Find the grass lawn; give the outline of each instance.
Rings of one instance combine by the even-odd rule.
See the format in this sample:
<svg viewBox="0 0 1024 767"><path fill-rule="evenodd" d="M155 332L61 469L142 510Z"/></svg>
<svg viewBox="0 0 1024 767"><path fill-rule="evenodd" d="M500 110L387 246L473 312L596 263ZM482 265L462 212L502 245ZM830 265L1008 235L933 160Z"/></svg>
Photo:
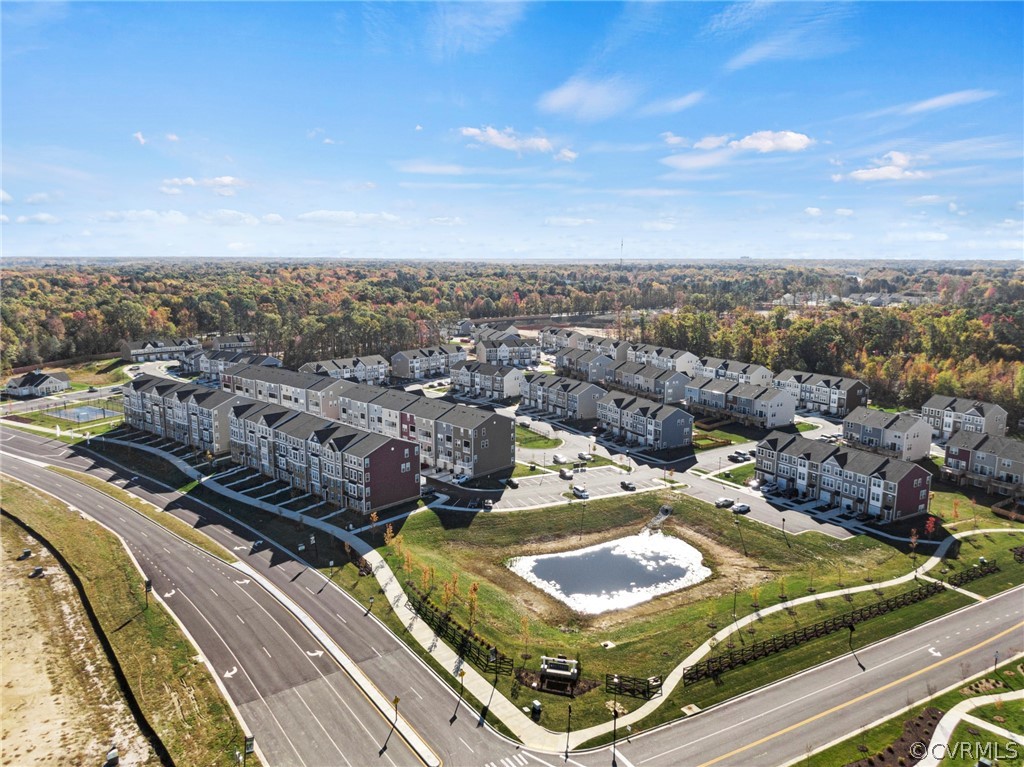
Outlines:
<svg viewBox="0 0 1024 767"><path fill-rule="evenodd" d="M91 385L102 386L122 383L132 380L125 371L129 363L118 358L114 359L101 360L54 368L47 368L47 370L67 372L72 383L84 384L86 388Z"/></svg>
<svg viewBox="0 0 1024 767"><path fill-rule="evenodd" d="M795 426L798 432L807 432L815 430L819 428L819 425L817 424L805 422L796 422Z"/></svg>
<svg viewBox="0 0 1024 767"><path fill-rule="evenodd" d="M947 562L943 566L950 569L950 574L970 567L982 557L989 561L996 561L1001 568L1000 572L988 575L963 585L966 590L985 596L989 596L1024 582L1024 564L1016 562L1010 550L1018 546L1024 545L1024 532L1010 531L1003 533L989 533L967 536L962 539L959 560ZM935 571L936 577L947 577Z"/></svg>
<svg viewBox="0 0 1024 767"><path fill-rule="evenodd" d="M932 698L901 713L870 730L858 733L850 738L809 757L800 763L809 767L831 767L857 761L869 754L876 754L895 742L903 734L904 722L912 718L927 707L932 706L946 712L958 703L982 693L974 693L968 689L969 680L964 685ZM1022 685L1022 666L1017 661L1001 665L994 676L990 670L971 679L978 680L998 680L1004 685L1003 689L1020 690ZM951 742L975 741L976 737L960 730L962 725L954 731ZM1016 762L1000 762L1000 764L1021 764L1019 756ZM961 763L974 766L976 759ZM954 765L962 762L949 762ZM947 765L945 760L940 764ZM1024 751L1018 750L1023 755Z"/></svg>
<svg viewBox="0 0 1024 767"><path fill-rule="evenodd" d="M940 763L940 767L975 767L979 762L979 756L987 755L978 749L990 748L987 758L1000 767L1019 767L1024 764L1024 748L987 731L983 731L973 725L961 722L954 730L949 741L949 750ZM992 758L998 753L997 762Z"/></svg>
<svg viewBox="0 0 1024 767"><path fill-rule="evenodd" d="M745 486L754 475L756 467L755 462L752 460L718 475L716 475L731 482L738 485Z"/></svg>
<svg viewBox="0 0 1024 767"><path fill-rule="evenodd" d="M151 599L147 610L143 580L117 538L99 525L69 511L66 505L6 477L4 481L4 507L44 536L73 565L90 602L122 668L134 695L176 764L233 765L233 750L245 736L207 669L195 656L196 650L159 603Z"/></svg>
<svg viewBox="0 0 1024 767"><path fill-rule="evenodd" d="M549 438L535 432L521 425L517 424L515 428L516 442L519 447L526 449L532 449L545 450L557 448L563 444L562 440Z"/></svg>
<svg viewBox="0 0 1024 767"><path fill-rule="evenodd" d="M1019 733L1024 733L1024 708L1019 703L1013 704L1002 704L998 702L979 707L971 712L974 716L1008 730Z"/></svg>

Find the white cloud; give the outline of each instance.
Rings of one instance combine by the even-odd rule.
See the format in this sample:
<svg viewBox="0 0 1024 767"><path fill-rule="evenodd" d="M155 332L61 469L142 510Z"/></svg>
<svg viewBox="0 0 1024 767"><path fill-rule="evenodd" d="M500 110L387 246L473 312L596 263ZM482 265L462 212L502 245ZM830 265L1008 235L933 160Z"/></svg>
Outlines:
<svg viewBox="0 0 1024 767"><path fill-rule="evenodd" d="M440 226L463 226L466 222L460 217L434 217L429 219L429 223Z"/></svg>
<svg viewBox="0 0 1024 767"><path fill-rule="evenodd" d="M284 218L279 214L273 213L269 213L261 217L261 221L266 224L275 225L284 223Z"/></svg>
<svg viewBox="0 0 1024 767"><path fill-rule="evenodd" d="M574 162L578 157L578 153L568 148L562 148L554 157L555 161L568 162Z"/></svg>
<svg viewBox="0 0 1024 767"><path fill-rule="evenodd" d="M234 252L241 252L247 250L251 247L251 243L237 242L232 242L227 244L226 248Z"/></svg>
<svg viewBox="0 0 1024 767"><path fill-rule="evenodd" d="M170 224L184 224L188 222L188 217L184 214L177 210L157 211L151 209L133 210L107 211L97 216L97 220L114 223L147 223Z"/></svg>
<svg viewBox="0 0 1024 767"><path fill-rule="evenodd" d="M196 186L196 181L191 177L187 177L183 178L172 178L163 180L163 184L167 186Z"/></svg>
<svg viewBox="0 0 1024 767"><path fill-rule="evenodd" d="M854 238L852 233L844 232L815 231L803 232L797 231L790 234L793 239L804 241L829 241L838 242L849 241Z"/></svg>
<svg viewBox="0 0 1024 767"><path fill-rule="evenodd" d="M554 153L554 147L549 139L542 137L519 137L511 127L500 131L490 126L482 128L461 127L460 131L461 135L474 140L480 144L518 153L531 152Z"/></svg>
<svg viewBox="0 0 1024 767"><path fill-rule="evenodd" d="M524 7L521 3L505 2L501 3L444 3L433 6L433 13L428 24L428 32L435 55L440 57L453 56L461 52L478 53L502 37L516 25L523 16Z"/></svg>
<svg viewBox="0 0 1024 767"><path fill-rule="evenodd" d="M24 215L17 217L16 222L20 224L34 224L47 225L60 223L60 219L48 213L40 213L27 216Z"/></svg>
<svg viewBox="0 0 1024 767"><path fill-rule="evenodd" d="M160 186L159 189L160 192L167 195L178 195L182 194L182 190L180 187L176 187Z"/></svg>
<svg viewBox="0 0 1024 767"><path fill-rule="evenodd" d="M455 164L443 164L418 161L411 161L397 164L397 169L402 172L409 173L431 175L463 175L469 172L469 169L461 165Z"/></svg>
<svg viewBox="0 0 1024 767"><path fill-rule="evenodd" d="M595 223L593 219L588 218L566 217L549 217L544 220L544 225L550 227L567 227L571 228L583 226Z"/></svg>
<svg viewBox="0 0 1024 767"><path fill-rule="evenodd" d="M920 231L901 231L899 232L891 232L886 235L886 241L897 242L941 242L949 240L948 234L942 232Z"/></svg>
<svg viewBox="0 0 1024 767"><path fill-rule="evenodd" d="M0 214L0 223L9 223L9 219L7 215L3 214Z"/></svg>
<svg viewBox="0 0 1024 767"><path fill-rule="evenodd" d="M601 81L591 80L575 75L562 85L542 95L539 100L537 106L543 112L558 114L574 118L581 121L588 122L603 120L620 113L631 107L635 101L635 87L616 77Z"/></svg>
<svg viewBox="0 0 1024 767"><path fill-rule="evenodd" d="M689 141L685 138L677 135L670 131L660 133L660 137L664 142L664 143L670 146L687 146Z"/></svg>
<svg viewBox="0 0 1024 767"><path fill-rule="evenodd" d="M164 179L160 191L165 194L179 194L181 190L174 188L200 186L211 189L220 196L234 196L238 188L245 186L244 182L239 178L231 176L220 176L211 178L205 178L198 181L192 177Z"/></svg>
<svg viewBox="0 0 1024 767"><path fill-rule="evenodd" d="M715 167L728 162L736 155L733 150L727 148L719 150L700 153L680 154L672 155L661 160L662 163L679 170L694 170Z"/></svg>
<svg viewBox="0 0 1024 767"><path fill-rule="evenodd" d="M911 198L907 200L906 205L930 205L939 204L947 199L939 195L932 194L928 195L924 195Z"/></svg>
<svg viewBox="0 0 1024 767"><path fill-rule="evenodd" d="M716 149L725 145L728 141L729 135L710 136L706 136L695 143L693 148L704 150Z"/></svg>
<svg viewBox="0 0 1024 767"><path fill-rule="evenodd" d="M332 145L336 144L336 142L333 138L325 137L322 142L323 144L328 145Z"/></svg>
<svg viewBox="0 0 1024 767"><path fill-rule="evenodd" d="M140 146L144 146L147 142L147 139L143 135L141 131L138 131L131 136L138 142Z"/></svg>
<svg viewBox="0 0 1024 767"><path fill-rule="evenodd" d="M421 125L417 124L414 129L414 130L418 132L423 130L423 128Z"/></svg>
<svg viewBox="0 0 1024 767"><path fill-rule="evenodd" d="M822 213L821 208L815 207L807 207L803 210L805 214L812 217L820 217Z"/></svg>
<svg viewBox="0 0 1024 767"><path fill-rule="evenodd" d="M671 231L676 229L677 225L677 221L671 218L656 220L642 222L641 228L646 231Z"/></svg>
<svg viewBox="0 0 1024 767"><path fill-rule="evenodd" d="M838 208L834 211L835 215L843 217L850 217L854 215L854 210L847 208Z"/></svg>
<svg viewBox="0 0 1024 767"><path fill-rule="evenodd" d="M400 218L393 214L384 212L376 213L361 213L353 211L327 210L318 210L301 214L296 217L298 221L343 226L355 227L379 224L396 224L400 222Z"/></svg>
<svg viewBox="0 0 1024 767"><path fill-rule="evenodd" d="M771 0L754 0L750 2L735 3L729 4L723 11L712 17L703 30L705 34L719 35L732 33L748 29L761 20L768 12L772 5Z"/></svg>
<svg viewBox="0 0 1024 767"><path fill-rule="evenodd" d="M651 103L647 105L641 110L641 114L646 115L654 115L675 114L689 108L694 106L703 100L705 93L702 91L695 91L680 97Z"/></svg>
<svg viewBox="0 0 1024 767"><path fill-rule="evenodd" d="M914 180L928 178L929 174L922 171L910 169L915 159L903 152L891 151L886 154L880 159L874 161L875 167L856 170L849 173L845 177L857 181L865 182L872 181L901 180ZM844 178L843 174L836 174L832 176L834 181L839 181Z"/></svg>
<svg viewBox="0 0 1024 767"><path fill-rule="evenodd" d="M5 203L11 203L13 200L12 196L4 190L0 188L0 202Z"/></svg>
<svg viewBox="0 0 1024 767"><path fill-rule="evenodd" d="M42 192L30 194L26 199L25 202L29 204L45 204L52 201L51 197L48 193Z"/></svg>
<svg viewBox="0 0 1024 767"><path fill-rule="evenodd" d="M229 209L221 209L211 212L205 212L200 214L201 218L209 223L220 225L233 226L246 225L250 226L259 224L259 220L253 215L240 211Z"/></svg>
<svg viewBox="0 0 1024 767"><path fill-rule="evenodd" d="M814 140L803 134L790 131L760 131L749 135L737 141L730 142L730 147L746 150L752 150L762 153L766 153L778 151L795 152L804 150L814 144Z"/></svg>
<svg viewBox="0 0 1024 767"><path fill-rule="evenodd" d="M179 136L173 133L167 133L165 137L167 141L174 142L179 142L180 140Z"/></svg>
<svg viewBox="0 0 1024 767"><path fill-rule="evenodd" d="M782 16L772 23L759 24L759 28L769 29L766 36L729 60L725 67L726 71L736 71L765 61L805 60L829 56L847 49L850 45L846 37L839 32L839 24L851 10L839 4L811 3L781 3L770 6L779 9ZM735 18L739 23L727 25L725 29L748 26L766 7L766 5L736 11Z"/></svg>
<svg viewBox="0 0 1024 767"><path fill-rule="evenodd" d="M970 89L945 94L916 102L906 103L873 112L867 116L874 117L892 114L911 115L940 110L983 101L998 95L996 91Z"/></svg>

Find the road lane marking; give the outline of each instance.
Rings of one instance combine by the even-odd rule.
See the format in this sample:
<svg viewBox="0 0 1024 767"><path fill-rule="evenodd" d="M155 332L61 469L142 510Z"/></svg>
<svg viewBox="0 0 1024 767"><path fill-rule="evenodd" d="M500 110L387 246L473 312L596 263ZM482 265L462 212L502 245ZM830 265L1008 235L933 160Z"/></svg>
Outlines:
<svg viewBox="0 0 1024 767"><path fill-rule="evenodd" d="M849 707L941 666L946 664L997 640L1024 627L1024 620L995 635L957 653L911 673L887 683L875 689L791 725L751 743L703 763L700 767L708 767L743 752L786 734L817 720Z"/></svg>
<svg viewBox="0 0 1024 767"><path fill-rule="evenodd" d="M216 591L212 588L210 588L211 593L213 593L215 597L218 597L219 599L219 596Z"/></svg>
<svg viewBox="0 0 1024 767"><path fill-rule="evenodd" d="M419 699L423 700L423 696L418 693L415 689L410 686L409 689L415 694L416 694Z"/></svg>
<svg viewBox="0 0 1024 767"><path fill-rule="evenodd" d="M241 616L236 614L236 618L244 625L245 625L245 621L243 620Z"/></svg>
<svg viewBox="0 0 1024 767"><path fill-rule="evenodd" d="M191 567L187 566L186 567L186 568L190 573L195 574L195 572Z"/></svg>
<svg viewBox="0 0 1024 767"><path fill-rule="evenodd" d="M379 657L383 657L380 652L376 650L377 649L372 646L370 646L370 649Z"/></svg>
<svg viewBox="0 0 1024 767"><path fill-rule="evenodd" d="M272 656L266 648L265 646L261 646L263 650L269 658L272 658Z"/></svg>
<svg viewBox="0 0 1024 767"><path fill-rule="evenodd" d="M344 623L342 624L346 624L347 626L347 622L340 614L336 613L335 612L336 617Z"/></svg>
<svg viewBox="0 0 1024 767"><path fill-rule="evenodd" d="M463 744L466 748L468 750L472 753L476 753L460 735L459 739Z"/></svg>

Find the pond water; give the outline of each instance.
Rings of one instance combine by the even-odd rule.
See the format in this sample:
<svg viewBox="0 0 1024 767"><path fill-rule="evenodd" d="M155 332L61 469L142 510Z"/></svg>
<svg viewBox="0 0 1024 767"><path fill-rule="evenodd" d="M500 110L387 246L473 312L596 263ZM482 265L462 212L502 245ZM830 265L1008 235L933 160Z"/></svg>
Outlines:
<svg viewBox="0 0 1024 767"><path fill-rule="evenodd" d="M693 585L706 579L712 572L702 564L702 555L698 550L678 538L645 530L639 534L577 550L548 555L515 557L507 563L512 571L579 612L595 614L628 607L650 600L656 596Z"/></svg>

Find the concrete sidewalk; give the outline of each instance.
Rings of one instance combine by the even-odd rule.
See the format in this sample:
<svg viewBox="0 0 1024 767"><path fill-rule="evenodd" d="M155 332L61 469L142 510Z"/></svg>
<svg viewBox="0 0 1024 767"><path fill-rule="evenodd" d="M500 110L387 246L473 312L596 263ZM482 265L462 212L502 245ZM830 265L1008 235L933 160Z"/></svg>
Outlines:
<svg viewBox="0 0 1024 767"><path fill-rule="evenodd" d="M968 713L976 708L1001 701L1005 703L1011 701L1024 701L1024 691L1011 691L1001 694L994 694L961 701L942 717L926 750L926 755L918 763L918 767L937 767L948 754L956 755L955 751L950 752L951 747L955 749L957 744L949 744L954 731L961 721L970 723L974 727L987 732L978 736L973 736L970 745L974 746L978 743L991 743L991 738L985 740L985 734L993 735L1005 741L1024 746L1024 736L978 718Z"/></svg>

